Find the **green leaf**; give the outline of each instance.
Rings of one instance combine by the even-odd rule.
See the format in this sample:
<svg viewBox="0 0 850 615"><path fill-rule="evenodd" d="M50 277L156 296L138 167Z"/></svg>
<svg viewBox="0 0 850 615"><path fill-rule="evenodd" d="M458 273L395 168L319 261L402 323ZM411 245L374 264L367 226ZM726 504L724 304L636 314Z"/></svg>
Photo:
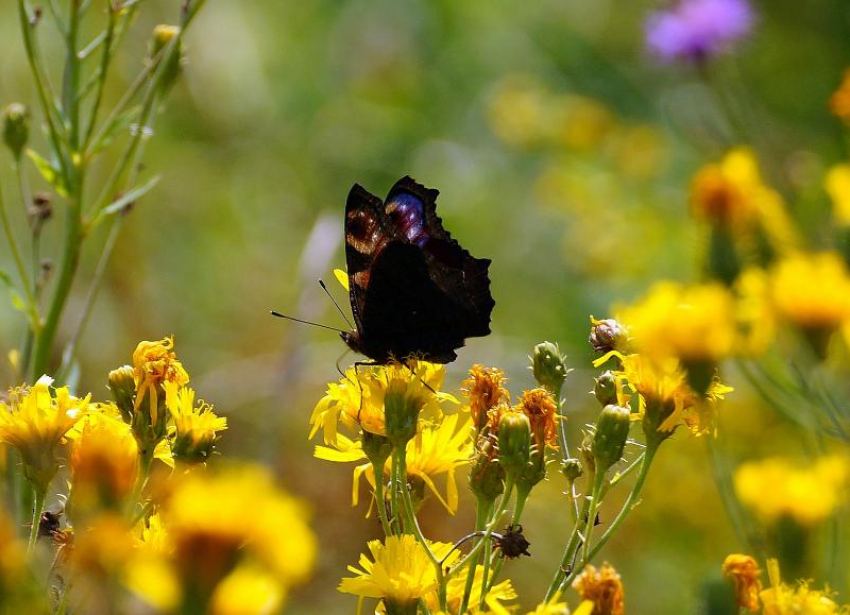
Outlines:
<svg viewBox="0 0 850 615"><path fill-rule="evenodd" d="M18 310L29 317L29 311L27 306L25 302L19 293L14 289L10 288L11 301L14 308Z"/></svg>
<svg viewBox="0 0 850 615"><path fill-rule="evenodd" d="M115 201L103 209L103 214L109 215L121 212L126 207L143 196L153 188L159 181L161 176L155 176L146 183L125 193Z"/></svg>
<svg viewBox="0 0 850 615"><path fill-rule="evenodd" d="M27 154L34 164L42 176L56 191L60 196L67 197L68 193L62 174L59 169L32 149L27 149Z"/></svg>

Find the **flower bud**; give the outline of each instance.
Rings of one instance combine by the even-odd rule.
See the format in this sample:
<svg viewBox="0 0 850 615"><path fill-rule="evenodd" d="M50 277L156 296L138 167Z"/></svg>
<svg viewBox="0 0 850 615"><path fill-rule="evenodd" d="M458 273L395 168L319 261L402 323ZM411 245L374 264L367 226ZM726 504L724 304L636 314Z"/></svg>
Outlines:
<svg viewBox="0 0 850 615"><path fill-rule="evenodd" d="M628 331L617 320L613 319L596 320L591 317L592 326L589 341L595 351L602 353L606 353L612 350L626 351L628 346Z"/></svg>
<svg viewBox="0 0 850 615"><path fill-rule="evenodd" d="M469 475L469 481L470 487L477 499L492 503L504 490L505 471L496 458L495 446L489 437L481 437L476 446L476 455L472 463Z"/></svg>
<svg viewBox="0 0 850 615"><path fill-rule="evenodd" d="M561 355L557 344L546 341L535 346L532 355L532 369L535 380L542 386L558 396L568 373L565 363L565 356Z"/></svg>
<svg viewBox="0 0 850 615"><path fill-rule="evenodd" d="M573 482L582 476L584 472L583 466L580 460L576 458L569 458L564 461L562 465L561 471L568 481Z"/></svg>
<svg viewBox="0 0 850 615"><path fill-rule="evenodd" d="M20 103L12 103L5 108L2 113L3 119L3 139L5 144L11 151L16 160L19 160L28 141L29 131L29 122L30 116L29 109L24 105Z"/></svg>
<svg viewBox="0 0 850 615"><path fill-rule="evenodd" d="M134 375L134 370L132 366L125 365L110 372L108 376L108 387L111 391L116 404L126 422L131 423L134 415L135 382Z"/></svg>
<svg viewBox="0 0 850 615"><path fill-rule="evenodd" d="M596 424L596 429L591 446L591 451L596 464L597 472L604 472L620 459L628 436L630 424L630 409L614 405L607 405L602 409Z"/></svg>
<svg viewBox="0 0 850 615"><path fill-rule="evenodd" d="M150 44L150 58L154 61L159 62L166 59L161 55L169 53L166 49L174 38L178 36L180 32L180 27L172 25L160 24L155 27L153 33L153 37ZM176 81L182 71L183 50L181 45L181 41L177 41L177 48L175 48L168 58L168 63L163 70L160 87L167 92Z"/></svg>
<svg viewBox="0 0 850 615"><path fill-rule="evenodd" d="M531 448L531 429L528 417L520 411L508 411L503 414L500 420L498 429L499 461L509 478L518 476L524 471L529 460Z"/></svg>
<svg viewBox="0 0 850 615"><path fill-rule="evenodd" d="M594 392L596 398L603 407L617 402L617 392L616 379L610 370L605 372L595 379Z"/></svg>

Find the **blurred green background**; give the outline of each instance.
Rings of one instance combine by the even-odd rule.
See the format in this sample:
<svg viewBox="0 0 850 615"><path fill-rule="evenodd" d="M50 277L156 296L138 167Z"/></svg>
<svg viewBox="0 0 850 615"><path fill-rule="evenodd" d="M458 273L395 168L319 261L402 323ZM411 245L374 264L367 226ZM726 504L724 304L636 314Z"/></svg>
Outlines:
<svg viewBox="0 0 850 615"><path fill-rule="evenodd" d="M346 294L333 281L332 269L343 266L342 213L346 194L355 181L381 196L405 173L440 191L439 212L446 226L475 256L492 258L493 335L471 341L449 370L446 389L455 392L468 367L477 362L505 368L514 395L532 384L526 356L541 339L559 342L572 364L567 405L573 440L592 409L588 316L607 317L610 305L634 299L656 278L693 279L702 241L688 214L687 188L691 173L743 139L761 153L768 179L789 197L793 213L814 231L827 218L828 204L819 187L823 168L845 156L845 132L825 104L850 62L850 9L845 0L774 0L758 4L755 32L734 57L723 58L704 75L684 66L658 64L643 48L643 19L658 3L602 0L470 1L209 2L188 36L186 74L175 89L146 154L147 176L162 173L162 182L139 204L125 228L80 354L80 389L106 398L106 371L128 361L137 341L175 334L178 352L200 396L229 418L221 454L259 459L275 467L287 488L309 502L323 549L315 581L297 591L288 605L291 613L351 613L356 599L335 592L337 581L379 529L363 508L350 509L351 468L314 460L306 422L345 349L335 333L270 319L269 308L331 325L344 324L316 282L324 277L347 310ZM623 574L629 613L698 613L704 585L717 577L724 555L739 548L714 489L705 444L681 433L661 453L641 505L603 554ZM564 485L556 473L532 496L524 525L534 553L505 567L529 609L542 597L569 531ZM36 101L22 49L14 3L0 5L0 103ZM113 103L143 64L149 33L157 22L176 22L177 0L147 0L115 71L109 94ZM770 415L760 415L753 395L741 389L724 408L754 448L770 449ZM436 502L427 503L427 534L438 540L457 540L474 523L471 498L463 498L457 518L448 519ZM96 236L88 245L68 313L75 321L103 239ZM4 352L18 344L24 321L6 302L0 309L0 345ZM61 206L46 235L46 252L60 249ZM724 104L745 109L743 126L731 127L724 121ZM4 156L0 173L6 193L12 193L11 161ZM58 59L59 41L44 40L48 61ZM13 383L5 363L0 374L4 387ZM4 244L0 256L5 267L10 257Z"/></svg>

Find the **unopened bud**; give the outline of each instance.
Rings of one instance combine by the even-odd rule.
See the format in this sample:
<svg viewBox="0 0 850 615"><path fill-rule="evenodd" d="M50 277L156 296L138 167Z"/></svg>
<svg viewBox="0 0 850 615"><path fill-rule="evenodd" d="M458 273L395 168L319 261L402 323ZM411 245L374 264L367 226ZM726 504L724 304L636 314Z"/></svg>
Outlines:
<svg viewBox="0 0 850 615"><path fill-rule="evenodd" d="M607 405L602 410L597 421L595 433L591 446L591 451L596 464L597 472L604 472L621 458L628 435L630 424L630 409L614 405Z"/></svg>
<svg viewBox="0 0 850 615"><path fill-rule="evenodd" d="M108 378L108 387L111 391L116 404L120 410L122 415L126 421L131 423L134 413L135 385L134 368L128 365L110 371Z"/></svg>
<svg viewBox="0 0 850 615"><path fill-rule="evenodd" d="M2 113L3 119L3 136L4 142L11 151L16 160L19 160L28 141L29 133L29 122L30 116L29 109L24 105L20 103L12 103L5 108Z"/></svg>
<svg viewBox="0 0 850 615"><path fill-rule="evenodd" d="M497 497L503 493L504 487L505 471L496 458L496 453L493 441L488 437L479 438L476 448L476 455L472 462L469 477L469 483L472 491L479 500L492 503Z"/></svg>
<svg viewBox="0 0 850 615"><path fill-rule="evenodd" d="M172 25L160 24L154 28L152 40L150 46L150 56L153 61L160 62L166 59L164 54L168 54L166 67L164 67L160 85L164 91L168 91L180 75L182 70L183 51L180 40L176 41L177 48L170 53L166 48L180 34L180 27Z"/></svg>
<svg viewBox="0 0 850 615"><path fill-rule="evenodd" d="M612 350L626 351L628 343L628 334L626 329L615 319L610 319L598 320L592 319L592 326L589 341L595 351L603 353L606 353Z"/></svg>
<svg viewBox="0 0 850 615"><path fill-rule="evenodd" d="M532 355L532 369L535 380L554 394L559 395L568 371L565 364L565 357L561 355L557 344L546 341L535 346Z"/></svg>
<svg viewBox="0 0 850 615"><path fill-rule="evenodd" d="M596 398L603 407L617 402L617 394L616 379L611 371L606 371L595 379L594 392Z"/></svg>
<svg viewBox="0 0 850 615"><path fill-rule="evenodd" d="M561 470L564 476L571 482L575 481L583 475L584 471L583 466L580 460L576 458L569 458L563 462Z"/></svg>
<svg viewBox="0 0 850 615"><path fill-rule="evenodd" d="M518 476L524 471L529 460L531 448L531 429L528 417L520 411L508 411L503 414L500 420L498 429L499 461L508 476Z"/></svg>

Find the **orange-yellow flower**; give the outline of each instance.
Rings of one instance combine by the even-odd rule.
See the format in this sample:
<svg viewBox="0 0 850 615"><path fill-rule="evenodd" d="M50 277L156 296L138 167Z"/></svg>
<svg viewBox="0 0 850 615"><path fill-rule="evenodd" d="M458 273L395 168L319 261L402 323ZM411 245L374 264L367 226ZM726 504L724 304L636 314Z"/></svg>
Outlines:
<svg viewBox="0 0 850 615"><path fill-rule="evenodd" d="M534 444L541 449L546 445L557 449L557 437L558 405L552 394L546 388L537 388L524 392L519 408L529 419Z"/></svg>
<svg viewBox="0 0 850 615"><path fill-rule="evenodd" d="M503 371L497 368L486 368L477 364L470 369L469 376L462 384L462 393L469 398L469 407L475 427L480 431L488 421L488 413L500 404L509 400L509 394L504 385L506 379Z"/></svg>
<svg viewBox="0 0 850 615"><path fill-rule="evenodd" d="M583 600L588 600L594 603L593 615L624 615L624 590L620 576L613 567L606 562L598 569L591 565L587 566L583 572L573 581L573 587Z"/></svg>
<svg viewBox="0 0 850 615"><path fill-rule="evenodd" d="M756 561L751 556L740 554L729 554L722 565L722 573L724 577L731 579L734 585L737 603L741 607L754 612L758 610L760 606L758 596L762 589L762 584L760 579L761 571Z"/></svg>
<svg viewBox="0 0 850 615"><path fill-rule="evenodd" d="M135 410L138 411L144 399L148 395L152 424L156 425L158 421L158 396L160 388L164 382L173 382L180 386L184 385L190 380L188 375L172 350L174 344L173 337L169 337L154 342L144 341L140 342L133 354L133 359L136 387Z"/></svg>

